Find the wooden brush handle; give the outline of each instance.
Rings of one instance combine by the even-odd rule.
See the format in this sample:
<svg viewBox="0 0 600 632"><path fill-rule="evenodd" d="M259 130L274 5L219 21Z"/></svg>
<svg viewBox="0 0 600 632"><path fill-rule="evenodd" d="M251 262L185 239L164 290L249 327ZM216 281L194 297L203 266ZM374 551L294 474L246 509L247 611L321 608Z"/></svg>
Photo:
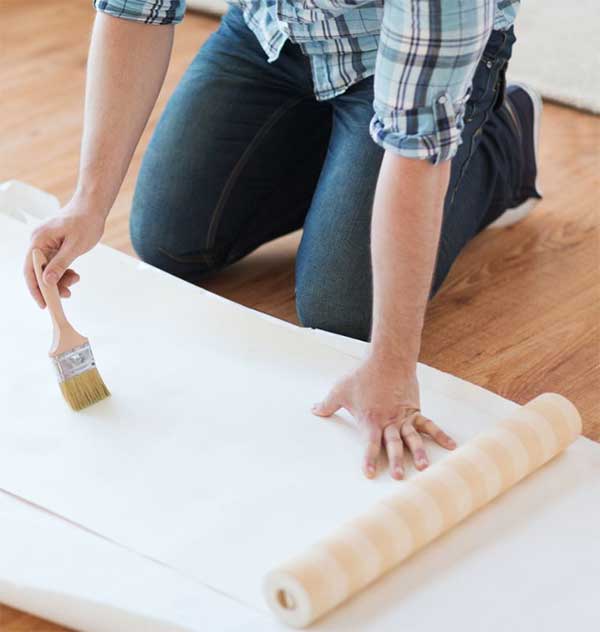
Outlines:
<svg viewBox="0 0 600 632"><path fill-rule="evenodd" d="M32 257L34 269L40 290L50 313L54 329L54 336L50 352L51 356L58 355L75 347L85 343L87 339L77 332L69 323L64 312L58 288L58 285L48 285L44 282L43 275L44 266L49 262L42 251L35 248L32 252Z"/></svg>

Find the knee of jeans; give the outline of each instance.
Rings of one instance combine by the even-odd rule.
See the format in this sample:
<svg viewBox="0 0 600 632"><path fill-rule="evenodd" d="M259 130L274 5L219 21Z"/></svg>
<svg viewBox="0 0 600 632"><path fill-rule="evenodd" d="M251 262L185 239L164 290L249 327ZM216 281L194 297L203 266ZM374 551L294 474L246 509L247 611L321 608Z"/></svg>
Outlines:
<svg viewBox="0 0 600 632"><path fill-rule="evenodd" d="M369 340L371 321L371 312L370 301L361 301L359 305L354 305L351 298L336 290L331 281L325 278L307 278L305 274L296 280L296 309L299 321L302 326L331 332L362 340Z"/></svg>
<svg viewBox="0 0 600 632"><path fill-rule="evenodd" d="M197 261L188 261L172 255L163 245L169 241L169 228L161 219L160 214L154 204L144 202L143 197L136 193L130 214L130 237L134 250L142 261L175 276L191 281L200 279L204 275L212 271L212 267Z"/></svg>
<svg viewBox="0 0 600 632"><path fill-rule="evenodd" d="M131 209L130 220L130 238L134 249L140 259L148 264L166 270L167 264L159 242L157 238L158 231L156 230L155 225L156 219L153 220L151 210L136 195Z"/></svg>
<svg viewBox="0 0 600 632"><path fill-rule="evenodd" d="M176 196L168 195L168 188L164 189L148 186L148 181L153 179L141 169L131 209L129 225L131 242L136 253L142 261L171 274L189 281L197 281L218 269L222 262L222 246L217 244L213 249L197 248L195 241L201 244L205 242L204 235L195 230L191 236L188 224L190 220L185 213L180 213L180 203Z"/></svg>
<svg viewBox="0 0 600 632"><path fill-rule="evenodd" d="M295 294L296 296L296 309L299 321L302 326L312 328L323 328L321 324L327 320L326 307L324 299L322 295L308 284L301 282L297 282Z"/></svg>

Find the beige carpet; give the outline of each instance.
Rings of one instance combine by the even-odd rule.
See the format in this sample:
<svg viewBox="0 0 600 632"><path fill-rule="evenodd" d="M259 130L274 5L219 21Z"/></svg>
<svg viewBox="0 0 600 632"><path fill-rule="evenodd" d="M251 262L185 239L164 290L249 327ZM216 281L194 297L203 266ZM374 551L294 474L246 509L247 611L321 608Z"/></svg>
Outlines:
<svg viewBox="0 0 600 632"><path fill-rule="evenodd" d="M544 97L600 114L600 8L598 0L579 0L572 2L561 0L523 0L515 27L518 40L510 66L509 79L526 82L541 92Z"/></svg>

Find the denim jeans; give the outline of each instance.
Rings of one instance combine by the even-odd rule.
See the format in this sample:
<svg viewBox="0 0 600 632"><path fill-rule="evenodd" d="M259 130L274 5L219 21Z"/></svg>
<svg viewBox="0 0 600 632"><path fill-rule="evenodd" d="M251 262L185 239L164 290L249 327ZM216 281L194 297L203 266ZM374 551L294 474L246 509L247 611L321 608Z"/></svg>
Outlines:
<svg viewBox="0 0 600 632"><path fill-rule="evenodd" d="M370 225L373 198L383 152L369 137L368 126L372 116L373 78L365 79L331 100L319 103L314 99L309 60L295 44L286 43L278 60L270 65L252 32L245 25L240 9L232 8L192 62L170 100L156 128L141 167L131 215L131 238L140 258L181 278L196 282L245 256L262 244L302 227L303 233L296 260L296 302L300 323L362 339L370 338L372 304ZM502 107L504 73L514 39L512 31L493 33L478 68L466 112L462 146L453 160L432 292L438 290L455 259L468 241L504 211L528 197L521 184L522 159L518 132L506 108Z"/></svg>

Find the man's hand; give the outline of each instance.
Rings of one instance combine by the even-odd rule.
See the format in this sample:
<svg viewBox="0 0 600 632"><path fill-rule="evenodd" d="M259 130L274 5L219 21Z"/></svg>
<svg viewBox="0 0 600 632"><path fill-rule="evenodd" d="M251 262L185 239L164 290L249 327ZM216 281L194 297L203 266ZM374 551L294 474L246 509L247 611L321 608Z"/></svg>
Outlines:
<svg viewBox="0 0 600 632"><path fill-rule="evenodd" d="M432 421L420 414L419 387L414 371L404 376L398 375L397 371L388 369L383 362L370 358L360 367L337 384L323 401L313 406L312 412L318 416L329 417L342 407L353 415L364 435L366 444L364 470L366 476L371 479L376 475L378 459L383 446L387 453L392 477L398 480L404 476L403 458L404 446L409 451L417 469L421 470L429 466L422 434L429 436L442 447L451 450L456 447L456 443Z"/></svg>
<svg viewBox="0 0 600 632"><path fill-rule="evenodd" d="M31 240L31 244L26 256L24 268L24 275L31 295L41 308L45 308L45 302L38 285L33 266L32 257L32 250L36 248L41 250L49 262L44 271L44 280L47 285L58 285L60 297L67 298L71 295L70 287L79 281L79 275L69 267L77 257L88 251L98 243L103 234L105 222L104 217L96 213L86 211L77 204L72 202L65 206L60 215L43 224L34 230Z"/></svg>

